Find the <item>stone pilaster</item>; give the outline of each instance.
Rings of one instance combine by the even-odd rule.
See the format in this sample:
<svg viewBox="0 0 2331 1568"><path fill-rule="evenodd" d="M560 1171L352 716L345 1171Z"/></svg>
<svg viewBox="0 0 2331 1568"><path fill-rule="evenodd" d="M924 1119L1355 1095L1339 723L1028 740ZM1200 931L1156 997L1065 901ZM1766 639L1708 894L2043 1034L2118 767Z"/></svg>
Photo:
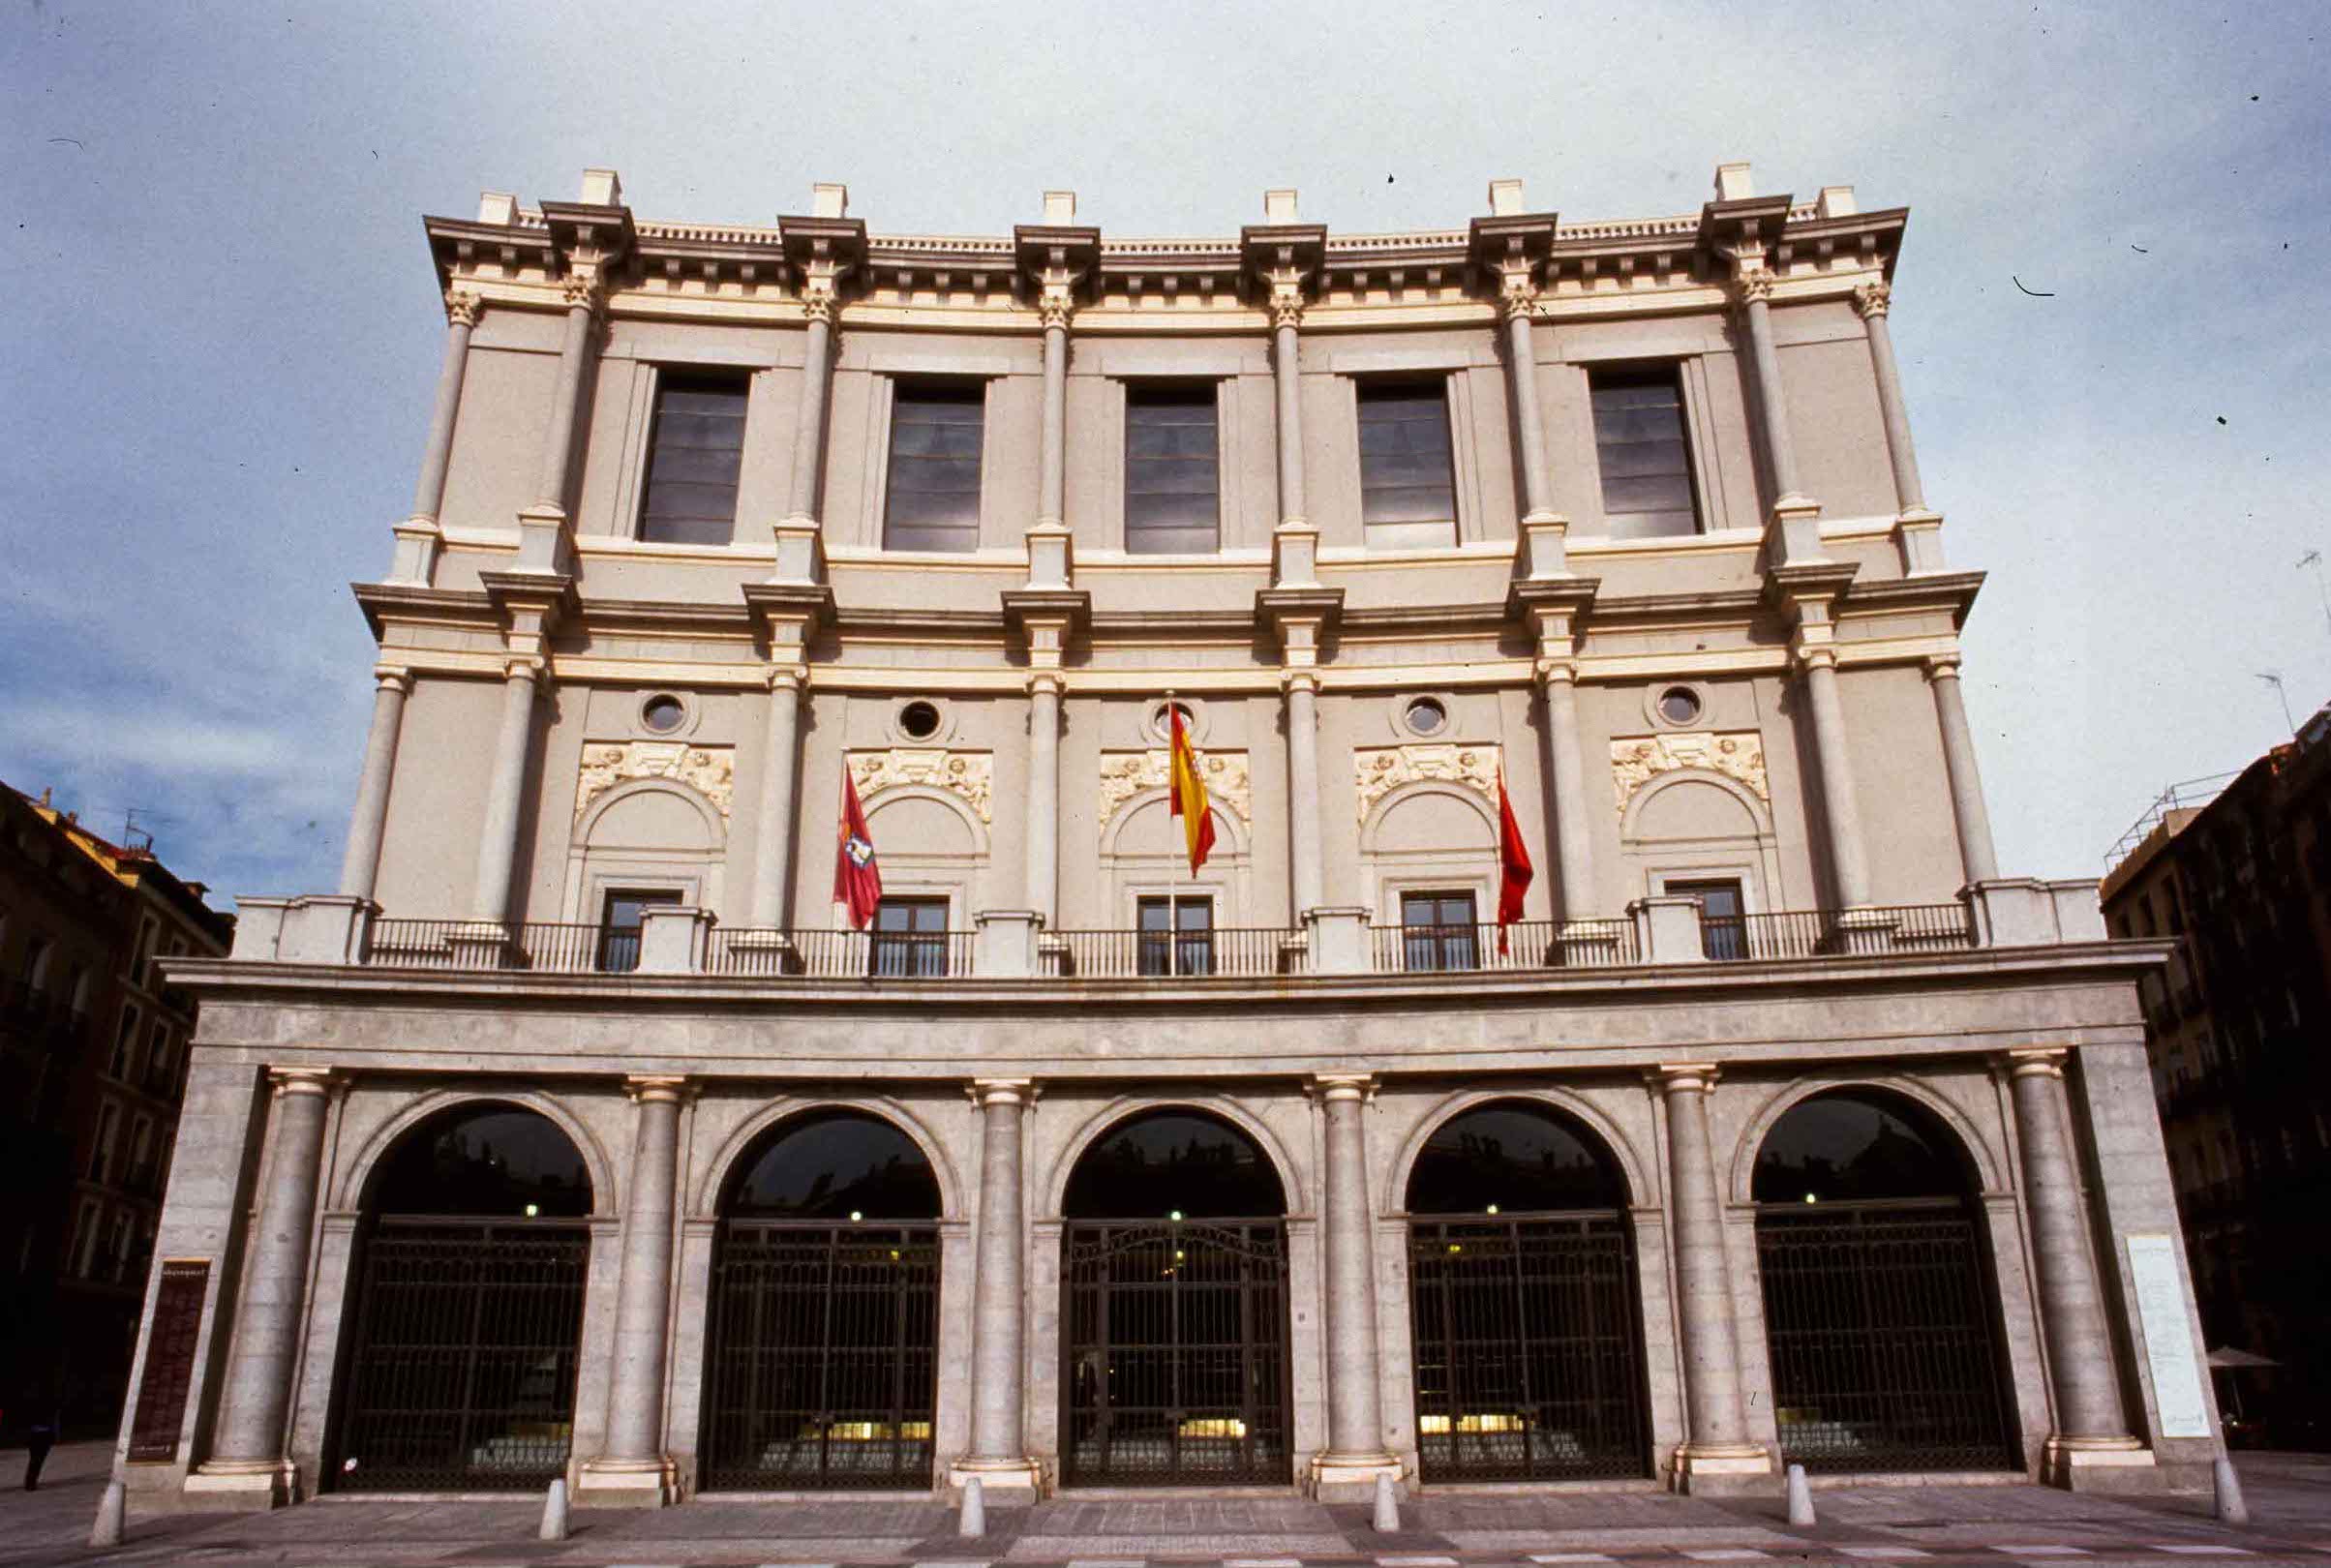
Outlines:
<svg viewBox="0 0 2331 1568"><path fill-rule="evenodd" d="M1722 1196L1710 1147L1707 1101L1718 1072L1707 1064L1669 1064L1651 1074L1666 1105L1672 1227L1685 1386L1688 1437L1675 1455L1675 1477L1680 1490L1724 1490L1741 1477L1770 1475L1771 1451L1750 1437L1741 1385L1731 1270L1725 1245Z"/></svg>
<svg viewBox="0 0 2331 1568"><path fill-rule="evenodd" d="M1362 1110L1375 1086L1367 1075L1320 1075L1312 1081L1324 1122L1323 1151L1324 1337L1326 1344L1328 1442L1311 1461L1311 1493L1322 1501L1357 1501L1372 1497L1378 1475L1400 1479L1402 1469L1383 1439L1377 1347L1377 1286Z"/></svg>
<svg viewBox="0 0 2331 1568"><path fill-rule="evenodd" d="M972 1380L972 1432L970 1452L951 1468L950 1484L957 1488L976 1476L985 1490L1001 1488L1035 1490L1039 1484L1038 1466L1027 1457L1024 1426L1026 1267L1022 1164L1022 1114L1035 1090L1027 1079L976 1080L968 1090L983 1119L980 1214L977 1232Z"/></svg>
<svg viewBox="0 0 2331 1568"><path fill-rule="evenodd" d="M351 818L338 890L345 895L369 901L375 889L385 820L401 732L402 713L412 684L409 670L384 665L376 668L376 700L364 754L357 797Z"/></svg>
<svg viewBox="0 0 2331 1568"><path fill-rule="evenodd" d="M1953 811L1953 820L1967 885L1992 881L1999 876L1994 846L1976 758L1974 741L1964 707L1957 654L1927 658L1924 671L1935 704Z"/></svg>
<svg viewBox="0 0 2331 1568"><path fill-rule="evenodd" d="M584 1462L578 1480L578 1495L596 1505L656 1507L677 1499L673 1463L664 1447L665 1384L675 1237L680 1119L688 1080L673 1076L632 1076L625 1085L635 1106L635 1140L621 1241L621 1255L604 1446L600 1455Z"/></svg>
<svg viewBox="0 0 2331 1568"><path fill-rule="evenodd" d="M2154 1457L2131 1433L2123 1407L2070 1131L2062 1050L2036 1049L2007 1052L2028 1220L2054 1409L2044 1464L2045 1478L2057 1485L2080 1489L2087 1478L2080 1472L2151 1464Z"/></svg>

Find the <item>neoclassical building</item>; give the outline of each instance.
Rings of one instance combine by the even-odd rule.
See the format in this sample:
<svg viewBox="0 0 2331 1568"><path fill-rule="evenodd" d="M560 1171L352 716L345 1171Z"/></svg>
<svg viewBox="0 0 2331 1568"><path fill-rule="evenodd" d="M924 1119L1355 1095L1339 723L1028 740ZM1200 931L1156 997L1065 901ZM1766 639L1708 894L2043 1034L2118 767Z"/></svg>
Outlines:
<svg viewBox="0 0 2331 1568"><path fill-rule="evenodd" d="M1111 238L1047 193L1040 221L993 237L872 236L833 185L770 226L636 220L612 171L588 172L580 197L426 223L449 325L419 485L385 576L354 589L378 642L378 698L339 890L243 901L232 957L167 965L202 1008L120 1471L147 1504L258 1506L333 1490L480 1492L569 1480L583 1499L669 1504L702 1493L1283 1485L1329 1497L1471 1484L1775 1489L1783 1463L1864 1477L1986 1471L2120 1491L2196 1485L2220 1448L2146 1066L2135 984L2163 945L2104 939L2093 886L2000 876L1959 689L1960 631L1982 575L1950 567L1915 460L1887 317L1906 212L1759 194L1735 164L1697 214L1571 224L1496 181L1484 214L1440 231L1341 235L1278 192L1233 239ZM863 804L885 895L867 931L831 912L845 774ZM1217 846L1194 875L1166 803L1169 702L1200 753ZM1500 787L1536 868L1519 922L1498 928Z"/></svg>

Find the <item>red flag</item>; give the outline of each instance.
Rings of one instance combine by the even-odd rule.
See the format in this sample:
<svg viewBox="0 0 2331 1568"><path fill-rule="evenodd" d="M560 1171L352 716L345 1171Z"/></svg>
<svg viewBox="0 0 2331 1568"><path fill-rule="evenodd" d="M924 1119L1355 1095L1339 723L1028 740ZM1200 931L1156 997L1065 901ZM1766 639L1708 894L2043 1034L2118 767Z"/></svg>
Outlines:
<svg viewBox="0 0 2331 1568"><path fill-rule="evenodd" d="M853 778L845 762L832 898L835 903L846 907L851 927L863 930L871 921L883 892L875 850Z"/></svg>
<svg viewBox="0 0 2331 1568"><path fill-rule="evenodd" d="M1534 870L1509 799L1500 768L1498 780L1500 824L1500 879L1498 915L1498 952L1504 956L1508 951L1507 926L1522 919L1525 895L1534 877Z"/></svg>

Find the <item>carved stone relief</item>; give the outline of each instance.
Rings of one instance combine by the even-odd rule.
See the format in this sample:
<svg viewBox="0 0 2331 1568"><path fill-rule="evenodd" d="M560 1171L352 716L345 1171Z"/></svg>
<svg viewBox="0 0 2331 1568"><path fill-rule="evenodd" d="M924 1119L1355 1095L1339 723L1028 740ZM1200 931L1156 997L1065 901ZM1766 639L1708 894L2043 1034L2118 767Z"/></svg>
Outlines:
<svg viewBox="0 0 2331 1568"><path fill-rule="evenodd" d="M1159 747L1145 752L1105 753L1100 763L1100 829L1105 836L1109 824L1124 803L1145 791L1166 789L1168 779L1168 750ZM1209 800L1235 815L1243 823L1252 824L1249 755L1242 752L1210 752L1193 749L1203 774Z"/></svg>
<svg viewBox="0 0 2331 1568"><path fill-rule="evenodd" d="M592 742L583 746L575 809L578 819L597 797L622 783L658 777L684 783L709 799L725 819L729 817L733 799L735 755L732 747L698 746L685 741L632 740L625 742Z"/></svg>
<svg viewBox="0 0 2331 1568"><path fill-rule="evenodd" d="M1364 825L1382 798L1401 786L1421 781L1437 781L1458 785L1481 796L1495 809L1502 748L1497 745L1449 743L1357 749L1354 753L1357 818Z"/></svg>
<svg viewBox="0 0 2331 1568"><path fill-rule="evenodd" d="M960 798L984 825L992 823L993 754L934 748L897 747L880 751L856 751L849 754L849 766L862 800L882 789L911 784L947 792Z"/></svg>
<svg viewBox="0 0 2331 1568"><path fill-rule="evenodd" d="M1769 805L1771 800L1761 736L1757 733L1668 732L1653 737L1612 740L1611 755L1618 808L1623 814L1632 796L1655 776L1686 768L1719 772L1742 784Z"/></svg>

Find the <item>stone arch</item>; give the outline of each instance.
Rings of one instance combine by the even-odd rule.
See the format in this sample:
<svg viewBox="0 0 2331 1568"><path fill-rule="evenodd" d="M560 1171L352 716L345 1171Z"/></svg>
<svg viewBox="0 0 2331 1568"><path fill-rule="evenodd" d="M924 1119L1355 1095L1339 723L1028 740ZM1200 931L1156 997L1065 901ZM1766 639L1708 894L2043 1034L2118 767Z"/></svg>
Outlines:
<svg viewBox="0 0 2331 1568"><path fill-rule="evenodd" d="M644 797L670 796L686 805L697 818L703 833L702 844L671 847L689 850L717 850L725 844L728 825L717 804L682 780L668 778L632 779L602 792L588 806L575 827L575 842L588 847L595 843L601 827L611 816L621 818L621 807Z"/></svg>
<svg viewBox="0 0 2331 1568"><path fill-rule="evenodd" d="M1105 825L1102 835L1101 853L1105 859L1146 853L1126 848L1122 839L1134 821L1145 808L1168 801L1170 792L1161 788L1141 791L1124 801ZM1208 810L1217 827L1218 852L1229 856L1244 857L1248 851L1251 834L1247 825L1233 813L1217 804L1212 804Z"/></svg>
<svg viewBox="0 0 2331 1568"><path fill-rule="evenodd" d="M943 1141L911 1108L890 1096L780 1098L757 1109L723 1140L687 1198L686 1217L698 1220L717 1219L719 1196L739 1171L740 1161L752 1152L764 1133L785 1123L828 1112L864 1114L893 1126L920 1149L927 1161L941 1196L941 1223L964 1218L962 1186Z"/></svg>
<svg viewBox="0 0 2331 1568"><path fill-rule="evenodd" d="M333 1189L332 1208L349 1212L360 1209L373 1175L411 1131L441 1112L467 1104L498 1104L539 1113L565 1134L586 1163L592 1185L591 1219L614 1218L622 1212L616 1188L614 1163L588 1127L557 1098L536 1090L439 1089L419 1094L381 1123L347 1161Z"/></svg>
<svg viewBox="0 0 2331 1568"><path fill-rule="evenodd" d="M1556 1086L1522 1089L1480 1089L1453 1092L1432 1107L1403 1143L1390 1165L1377 1213L1378 1217L1406 1214L1407 1191L1417 1160L1432 1135L1453 1119L1487 1104L1508 1101L1541 1104L1572 1119L1601 1141L1625 1182L1629 1206L1639 1208L1652 1204L1659 1190L1647 1162L1618 1124L1589 1100Z"/></svg>
<svg viewBox="0 0 2331 1568"><path fill-rule="evenodd" d="M1921 1081L1899 1075L1870 1075L1836 1078L1809 1075L1794 1080L1771 1095L1745 1126L1732 1155L1729 1186L1731 1202L1752 1204L1755 1167L1768 1136L1783 1115L1802 1102L1825 1093L1861 1090L1889 1094L1916 1104L1953 1136L1978 1186L1974 1198L2006 1191L2005 1161L1964 1110Z"/></svg>
<svg viewBox="0 0 2331 1568"><path fill-rule="evenodd" d="M1659 774L1635 791L1621 815L1620 831L1622 840L1639 841L1645 838L1646 819L1657 799L1681 786L1698 785L1708 786L1727 798L1746 815L1748 830L1707 835L1727 838L1770 838L1774 832L1770 807L1756 793L1731 776L1711 769L1685 767Z"/></svg>
<svg viewBox="0 0 2331 1568"><path fill-rule="evenodd" d="M989 831L967 802L953 792L920 784L904 783L884 787L865 797L862 802L880 853L887 857L896 852L904 859L922 855L966 855L983 860L989 855ZM894 807L909 801L929 801L954 817L966 834L967 847L959 851L893 850L884 845L876 820L886 807Z"/></svg>
<svg viewBox="0 0 2331 1568"><path fill-rule="evenodd" d="M1392 848L1383 842L1385 825L1401 806L1427 797L1443 797L1462 803L1477 818L1487 840L1482 845L1451 845L1449 849L1469 851L1477 848L1495 852L1499 829L1494 807L1476 791L1442 780L1416 780L1391 790L1374 805L1360 828L1360 845L1363 855L1382 854Z"/></svg>
<svg viewBox="0 0 2331 1568"><path fill-rule="evenodd" d="M577 819L568 846L564 920L588 923L598 921L603 895L612 889L639 887L676 891L684 901L704 907L720 907L727 848L727 819L714 801L681 779L655 777L624 781L599 794ZM623 841L628 832L637 832L641 842Z"/></svg>
<svg viewBox="0 0 2331 1568"><path fill-rule="evenodd" d="M1088 1117L1073 1133L1045 1180L1042 1206L1033 1218L1039 1221L1061 1221L1069 1183L1084 1154L1113 1128L1135 1117L1158 1111L1191 1111L1219 1118L1247 1136L1272 1164L1286 1198L1286 1213L1289 1218L1314 1213L1308 1186L1301 1180L1301 1171L1283 1142L1254 1113L1227 1096L1127 1096L1119 1097Z"/></svg>

